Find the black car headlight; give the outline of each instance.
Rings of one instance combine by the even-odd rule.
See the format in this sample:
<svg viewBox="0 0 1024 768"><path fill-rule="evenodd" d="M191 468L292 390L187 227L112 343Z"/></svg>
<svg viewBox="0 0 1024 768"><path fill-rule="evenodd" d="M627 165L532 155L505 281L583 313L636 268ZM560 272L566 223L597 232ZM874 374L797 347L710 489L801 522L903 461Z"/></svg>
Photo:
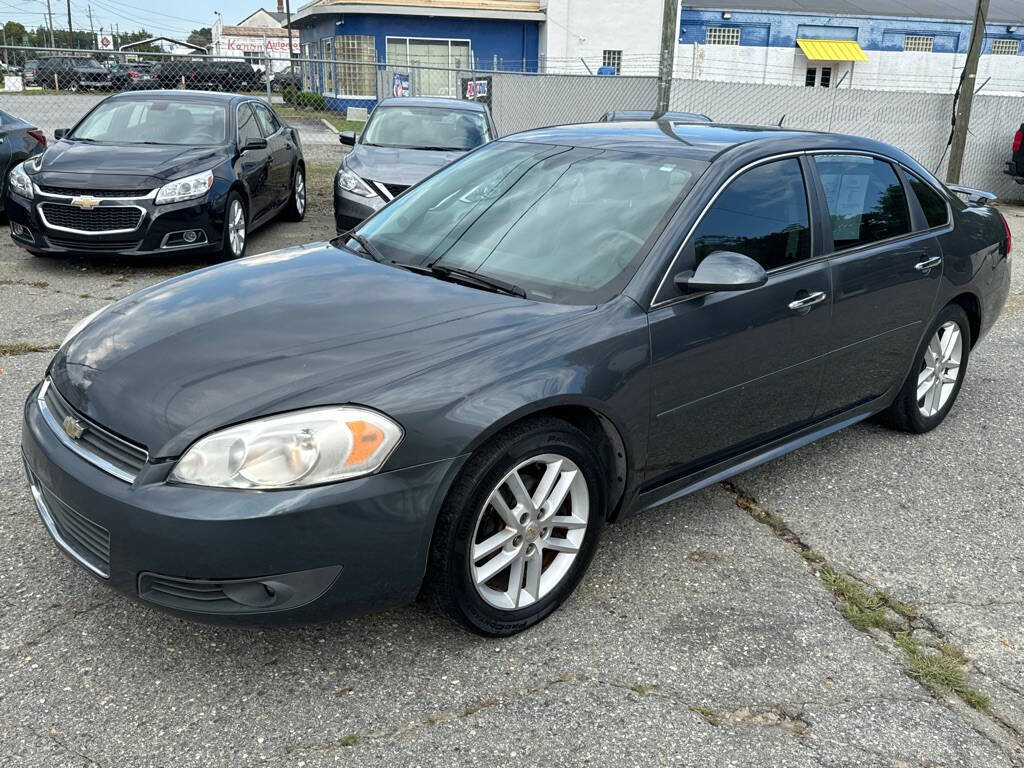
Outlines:
<svg viewBox="0 0 1024 768"><path fill-rule="evenodd" d="M156 204L174 203L202 197L207 194L214 182L214 175L211 169L203 172L170 182L161 187L155 199Z"/></svg>
<svg viewBox="0 0 1024 768"><path fill-rule="evenodd" d="M337 182L338 186L341 190L365 197L373 197L378 195L357 175L342 165L337 175Z"/></svg>
<svg viewBox="0 0 1024 768"><path fill-rule="evenodd" d="M33 183L31 179L24 168L24 163L20 163L9 172L9 186L12 191L17 194L28 199L34 199Z"/></svg>
<svg viewBox="0 0 1024 768"><path fill-rule="evenodd" d="M267 489L291 488L327 483L371 474L379 470L402 438L404 432L398 424L376 411L352 406L339 406L307 409L263 418L220 430L198 440L179 459L168 478L173 482L226 488Z"/></svg>

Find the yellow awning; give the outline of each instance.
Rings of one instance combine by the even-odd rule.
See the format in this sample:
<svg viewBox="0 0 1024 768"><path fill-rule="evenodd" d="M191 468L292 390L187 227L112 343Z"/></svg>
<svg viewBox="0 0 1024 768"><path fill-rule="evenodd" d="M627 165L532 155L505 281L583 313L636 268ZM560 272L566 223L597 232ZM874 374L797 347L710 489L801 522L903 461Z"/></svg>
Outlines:
<svg viewBox="0 0 1024 768"><path fill-rule="evenodd" d="M868 61L867 56L856 41L804 39L797 39L797 43L809 60L824 61Z"/></svg>

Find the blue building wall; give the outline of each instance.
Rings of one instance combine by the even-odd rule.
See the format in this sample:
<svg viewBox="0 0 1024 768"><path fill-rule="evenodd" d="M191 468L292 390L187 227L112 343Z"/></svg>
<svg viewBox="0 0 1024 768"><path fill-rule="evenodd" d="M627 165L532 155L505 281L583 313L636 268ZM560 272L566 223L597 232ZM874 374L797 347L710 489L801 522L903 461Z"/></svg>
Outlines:
<svg viewBox="0 0 1024 768"><path fill-rule="evenodd" d="M300 27L300 44L318 41L326 37L345 35L374 35L378 61L386 59L386 40L387 36L433 38L469 39L476 62L464 62L467 67L474 65L490 69L496 56L502 69L536 71L539 51L539 22L527 21L372 14L339 14L317 17L317 22Z"/></svg>
<svg viewBox="0 0 1024 768"><path fill-rule="evenodd" d="M864 50L887 51L903 51L905 35L925 35L934 37L933 52L966 53L969 44L971 28L970 22L947 21L893 17L839 16L806 15L780 12L732 12L731 19L723 19L722 11L688 10L684 7L681 14L679 43L684 44L705 44L707 27L740 28L740 44L747 46L795 47L797 38L855 40ZM1005 24L988 24L986 28L983 53L991 53L992 39L1001 38L1024 40L1024 28L1009 34Z"/></svg>

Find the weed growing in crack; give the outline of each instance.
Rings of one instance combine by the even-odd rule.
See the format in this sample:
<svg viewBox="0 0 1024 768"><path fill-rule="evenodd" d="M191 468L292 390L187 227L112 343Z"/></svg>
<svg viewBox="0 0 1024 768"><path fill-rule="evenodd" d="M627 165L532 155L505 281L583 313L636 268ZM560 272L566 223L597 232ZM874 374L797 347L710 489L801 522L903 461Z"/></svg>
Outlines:
<svg viewBox="0 0 1024 768"><path fill-rule="evenodd" d="M921 647L916 640L907 633L901 633L895 637L896 644L906 653L909 664L908 674L934 693L952 691L971 707L983 712L988 712L991 704L989 697L968 685L965 676L966 657L960 649L948 643L944 643L938 650L932 651Z"/></svg>
<svg viewBox="0 0 1024 768"><path fill-rule="evenodd" d="M497 706L499 703L498 699L493 697L489 697L474 704L467 706L464 712L465 716L470 716L486 708Z"/></svg>
<svg viewBox="0 0 1024 768"><path fill-rule="evenodd" d="M629 687L631 690L640 695L647 695L655 690L655 686L638 682Z"/></svg>
<svg viewBox="0 0 1024 768"><path fill-rule="evenodd" d="M354 733L348 735L340 740L339 745L343 747L352 747L357 745L359 741L359 735Z"/></svg>
<svg viewBox="0 0 1024 768"><path fill-rule="evenodd" d="M861 584L852 578L839 574L826 564L819 571L819 578L841 601L844 614L853 625L860 629L877 628L894 632L902 630L903 626L889 619L886 611L887 605L878 592L872 593Z"/></svg>
<svg viewBox="0 0 1024 768"><path fill-rule="evenodd" d="M705 705L690 705L689 710L697 714L708 724L715 727L719 726L724 720L723 716L710 707Z"/></svg>
<svg viewBox="0 0 1024 768"><path fill-rule="evenodd" d="M52 345L42 345L30 342L20 342L11 344L0 344L0 357L21 355L38 352L52 351L57 348Z"/></svg>

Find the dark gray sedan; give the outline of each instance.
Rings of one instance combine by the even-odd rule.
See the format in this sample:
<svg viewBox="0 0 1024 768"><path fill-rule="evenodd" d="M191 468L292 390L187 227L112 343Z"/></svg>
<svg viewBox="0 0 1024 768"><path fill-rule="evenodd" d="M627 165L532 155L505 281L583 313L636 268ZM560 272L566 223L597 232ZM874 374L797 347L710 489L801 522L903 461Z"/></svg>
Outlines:
<svg viewBox="0 0 1024 768"><path fill-rule="evenodd" d="M850 137L779 130L650 121L572 126L518 134L480 148L399 197L355 231L334 241L285 249L181 276L122 299L74 327L25 405L22 443L29 483L42 519L63 552L128 596L182 615L216 621L261 622L316 620L380 608L423 596L469 630L494 636L519 632L552 612L582 579L605 524L683 496L874 415L901 430L922 434L940 425L955 402L974 346L994 324L1009 293L1011 240L1004 219L977 194L963 202L909 156L884 144Z"/></svg>
<svg viewBox="0 0 1024 768"><path fill-rule="evenodd" d="M35 126L0 109L0 202L6 192L10 170L25 160L43 152L47 146L47 141L43 132Z"/></svg>
<svg viewBox="0 0 1024 768"><path fill-rule="evenodd" d="M361 135L346 131L340 134L341 143L352 146L352 151L343 159L335 179L334 192L334 207L337 231L344 232L354 227L410 187L469 151L495 138L496 132L487 107L481 103L455 99L406 97L385 99L374 110Z"/></svg>

